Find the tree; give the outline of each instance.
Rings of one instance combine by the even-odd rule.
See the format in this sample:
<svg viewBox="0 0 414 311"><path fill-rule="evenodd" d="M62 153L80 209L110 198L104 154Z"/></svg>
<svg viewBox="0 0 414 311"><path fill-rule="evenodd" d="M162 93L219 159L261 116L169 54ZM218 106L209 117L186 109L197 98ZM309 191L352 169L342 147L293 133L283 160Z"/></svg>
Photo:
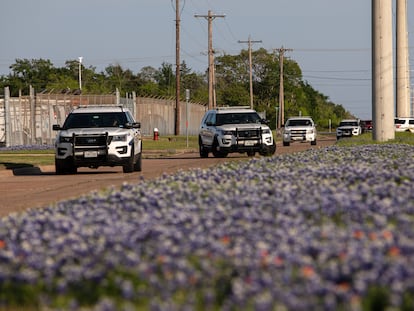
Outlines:
<svg viewBox="0 0 414 311"><path fill-rule="evenodd" d="M129 69L124 69L120 64L110 65L102 72L96 74L96 68L92 67L86 68L82 65L82 94L104 94L113 93L117 88L122 94L135 92L140 96L150 96L175 97L175 75L172 64L164 62L158 69L148 66L144 67L136 75ZM17 59L15 64L10 65L11 73L7 76L0 76L1 93L5 86L10 86L11 96L18 96L20 90L27 95L31 84L37 92L44 90L51 92L73 92L79 88L79 62L75 60L68 60L63 68L55 68L50 60L38 59ZM301 69L298 63L285 57L284 62L284 82L285 116L309 115L319 124L324 125L331 119L334 126L343 118L349 118L353 116L341 106L331 102L328 97L315 90L310 84L303 80ZM217 105L240 105L246 106L250 104L250 89L249 54L247 50L242 50L239 55L223 55L215 58L215 73ZM275 124L276 116L276 108L279 104L280 64L278 56L262 48L252 52L252 68L254 104L254 109L265 113L271 124ZM194 72L182 61L181 68L181 90L190 89L192 102L208 103L208 88L207 73L200 73ZM185 92L181 91L181 100L185 100Z"/></svg>
<svg viewBox="0 0 414 311"><path fill-rule="evenodd" d="M26 59L16 59L16 63L11 65L10 68L12 72L9 76L9 81L10 85L13 89L12 94L14 95L17 90L18 93L20 89L25 92L29 92L30 85L39 90L45 90L50 77L54 72L54 68L52 63L48 60L40 59L34 59L30 60Z"/></svg>
<svg viewBox="0 0 414 311"><path fill-rule="evenodd" d="M175 75L172 68L172 64L167 63L163 62L161 66L155 75L155 79L158 84L161 93L160 95L171 97L175 92Z"/></svg>

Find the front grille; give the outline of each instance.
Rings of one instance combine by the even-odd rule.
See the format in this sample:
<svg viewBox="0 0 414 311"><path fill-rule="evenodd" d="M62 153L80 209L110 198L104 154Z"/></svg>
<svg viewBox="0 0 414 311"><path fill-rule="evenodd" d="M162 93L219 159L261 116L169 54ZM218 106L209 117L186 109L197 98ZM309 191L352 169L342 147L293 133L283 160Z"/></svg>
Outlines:
<svg viewBox="0 0 414 311"><path fill-rule="evenodd" d="M250 129L242 130L236 129L234 136L238 137L239 138L257 138L261 137L261 129Z"/></svg>
<svg viewBox="0 0 414 311"><path fill-rule="evenodd" d="M304 137L302 136L306 135L306 130L302 130L304 129L300 130L299 129L297 130L291 130L290 134L291 134L292 137Z"/></svg>
<svg viewBox="0 0 414 311"><path fill-rule="evenodd" d="M83 135L81 136L75 136L75 140L74 141L76 146L106 146L107 142L107 136L105 135Z"/></svg>

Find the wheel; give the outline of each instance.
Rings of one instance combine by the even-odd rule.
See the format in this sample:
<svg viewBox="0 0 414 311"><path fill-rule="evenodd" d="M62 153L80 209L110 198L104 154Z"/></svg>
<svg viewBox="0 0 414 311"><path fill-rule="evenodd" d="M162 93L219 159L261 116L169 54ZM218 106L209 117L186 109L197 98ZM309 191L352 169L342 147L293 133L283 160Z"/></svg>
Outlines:
<svg viewBox="0 0 414 311"><path fill-rule="evenodd" d="M207 158L208 156L208 151L204 146L202 143L201 138L199 138L199 153L201 158Z"/></svg>
<svg viewBox="0 0 414 311"><path fill-rule="evenodd" d="M55 171L56 175L62 175L66 173L66 167L65 162L64 160L56 159L55 160Z"/></svg>
<svg viewBox="0 0 414 311"><path fill-rule="evenodd" d="M290 144L290 142L287 142L283 141L283 146L289 146Z"/></svg>
<svg viewBox="0 0 414 311"><path fill-rule="evenodd" d="M316 145L317 144L316 140L312 140L314 141L311 141L311 145Z"/></svg>
<svg viewBox="0 0 414 311"><path fill-rule="evenodd" d="M126 173L130 173L134 171L134 160L135 156L134 152L134 148L132 146L131 153L130 157L129 157L127 162L123 165L123 172Z"/></svg>
<svg viewBox="0 0 414 311"><path fill-rule="evenodd" d="M265 156L272 156L276 151L276 145L275 140L271 146L266 146L266 148L264 148L260 151L260 155Z"/></svg>
<svg viewBox="0 0 414 311"><path fill-rule="evenodd" d="M214 156L214 157L219 158L223 158L227 157L228 153L227 152L223 152L219 150L218 149L219 144L218 143L217 138L215 138L213 144L212 148L212 152Z"/></svg>
<svg viewBox="0 0 414 311"><path fill-rule="evenodd" d="M138 172L142 171L142 149L141 151L138 155L135 163L134 168L135 171L140 171Z"/></svg>

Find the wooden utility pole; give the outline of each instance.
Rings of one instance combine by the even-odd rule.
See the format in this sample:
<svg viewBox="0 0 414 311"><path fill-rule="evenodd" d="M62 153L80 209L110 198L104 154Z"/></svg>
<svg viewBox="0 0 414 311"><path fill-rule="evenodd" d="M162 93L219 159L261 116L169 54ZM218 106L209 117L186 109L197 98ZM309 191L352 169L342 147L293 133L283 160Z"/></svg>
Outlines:
<svg viewBox="0 0 414 311"><path fill-rule="evenodd" d="M373 122L373 139L382 142L395 138L394 125L394 91L393 68L393 45L392 22L392 0L372 0L372 100Z"/></svg>
<svg viewBox="0 0 414 311"><path fill-rule="evenodd" d="M284 53L288 51L293 51L293 49L287 49L282 47L278 49L275 50L279 52L279 57L280 75L279 96L279 117L278 115L279 123L278 121L279 126L285 125L284 124L284 78L283 80L284 72L283 64L284 62Z"/></svg>
<svg viewBox="0 0 414 311"><path fill-rule="evenodd" d="M209 98L208 103L208 109L212 109L212 108L216 107L215 96L214 83L215 79L214 74L214 51L212 45L212 22L215 18L220 17L224 18L226 16L224 15L213 14L209 9L208 15L202 15L196 14L195 17L202 17L207 19L208 23L208 94Z"/></svg>
<svg viewBox="0 0 414 311"><path fill-rule="evenodd" d="M179 135L180 133L180 23L179 4L179 0L176 0L176 99L175 120L175 135Z"/></svg>
<svg viewBox="0 0 414 311"><path fill-rule="evenodd" d="M251 50L252 43L260 43L263 41L255 41L251 40L250 34L248 40L249 41L242 41L240 40L237 42L242 43L248 43L249 62L249 74L250 92L250 108L253 109L253 91L252 72L252 48Z"/></svg>

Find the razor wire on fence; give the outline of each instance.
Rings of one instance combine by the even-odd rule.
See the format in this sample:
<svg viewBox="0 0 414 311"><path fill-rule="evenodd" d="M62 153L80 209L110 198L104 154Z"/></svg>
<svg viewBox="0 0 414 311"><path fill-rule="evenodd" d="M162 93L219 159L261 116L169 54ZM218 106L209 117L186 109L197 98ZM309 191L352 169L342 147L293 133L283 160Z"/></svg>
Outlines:
<svg viewBox="0 0 414 311"><path fill-rule="evenodd" d="M119 105L129 109L137 121L141 123L141 130L143 135L152 135L155 127L161 135L175 135L175 99L167 99L136 97L135 94L127 94L125 98L121 98L119 93L108 95L98 95L48 94L35 94L31 87L29 96L10 97L9 89L5 88L5 97L0 99L0 145L5 146L36 145L54 145L56 133L53 129L53 124L62 124L71 110L78 106L95 105ZM180 116L180 134L196 135L202 118L206 110L205 105L181 102Z"/></svg>

